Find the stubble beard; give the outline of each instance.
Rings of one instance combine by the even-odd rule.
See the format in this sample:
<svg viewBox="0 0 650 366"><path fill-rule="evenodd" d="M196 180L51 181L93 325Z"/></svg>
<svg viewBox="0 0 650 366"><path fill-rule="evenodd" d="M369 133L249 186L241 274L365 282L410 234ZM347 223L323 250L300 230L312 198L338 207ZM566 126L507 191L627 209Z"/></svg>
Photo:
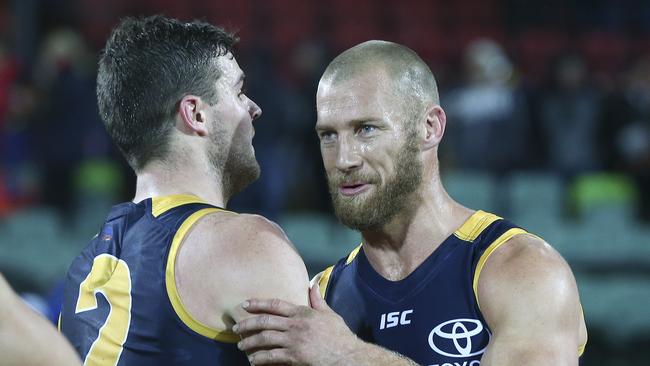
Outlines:
<svg viewBox="0 0 650 366"><path fill-rule="evenodd" d="M219 137L224 135L220 133L214 134L212 144L212 148L209 154L209 159L213 169L222 181L223 196L226 201L236 194L240 192L253 182L259 178L261 170L253 151L247 142L233 140L231 144L221 140Z"/></svg>

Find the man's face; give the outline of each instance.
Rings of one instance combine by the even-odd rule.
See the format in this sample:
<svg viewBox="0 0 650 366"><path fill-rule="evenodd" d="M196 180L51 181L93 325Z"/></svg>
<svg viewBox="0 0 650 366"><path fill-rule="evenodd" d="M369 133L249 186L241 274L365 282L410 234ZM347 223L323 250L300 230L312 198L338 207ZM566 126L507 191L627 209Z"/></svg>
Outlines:
<svg viewBox="0 0 650 366"><path fill-rule="evenodd" d="M217 92L217 103L210 107L211 118L213 122L211 139L212 143L209 148L210 161L217 172L221 172L224 185L225 195L229 197L237 193L260 176L260 168L255 156L252 140L254 133L252 121L261 115L261 109L250 99L244 93L244 75L231 53L217 58L217 66L221 71L221 75L215 84Z"/></svg>
<svg viewBox="0 0 650 366"><path fill-rule="evenodd" d="M401 97L392 94L395 89L384 72L369 72L345 81L333 84L327 80L321 80L317 95L317 132L320 139L322 157L336 214L343 224L360 231L381 229L406 208L422 180L422 163L414 122L409 120L410 113L406 113Z"/></svg>

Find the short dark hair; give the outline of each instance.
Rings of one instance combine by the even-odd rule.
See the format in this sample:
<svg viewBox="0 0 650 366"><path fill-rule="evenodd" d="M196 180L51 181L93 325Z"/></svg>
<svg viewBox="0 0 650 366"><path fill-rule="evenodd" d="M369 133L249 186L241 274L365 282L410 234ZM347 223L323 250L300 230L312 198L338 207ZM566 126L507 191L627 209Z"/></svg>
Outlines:
<svg viewBox="0 0 650 366"><path fill-rule="evenodd" d="M180 100L184 95L193 94L204 98L210 103L216 103L215 80L221 75L214 58L230 53L238 38L222 28L198 20L186 23L160 15L141 18L126 17L114 28L100 56L97 80L97 96L100 115L111 137L133 169L137 171L153 160L165 158L168 151L168 141L173 125L172 118L175 114Z"/></svg>

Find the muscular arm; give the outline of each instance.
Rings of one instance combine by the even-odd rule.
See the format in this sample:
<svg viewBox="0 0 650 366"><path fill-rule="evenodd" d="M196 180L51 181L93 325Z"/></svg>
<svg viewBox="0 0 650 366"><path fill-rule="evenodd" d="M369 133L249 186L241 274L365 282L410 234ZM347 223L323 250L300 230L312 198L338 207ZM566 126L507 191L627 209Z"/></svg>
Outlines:
<svg viewBox="0 0 650 366"><path fill-rule="evenodd" d="M527 235L519 235L495 251L486 263L480 275L478 285L478 299L481 310L493 333L489 346L481 361L481 366L536 365L578 365L578 348L586 338L586 331L583 322L576 283L569 267L556 251L538 238Z"/></svg>
<svg viewBox="0 0 650 366"><path fill-rule="evenodd" d="M39 365L71 366L81 364L75 352L61 334L47 321L31 309L15 294L0 274L0 355L2 355L2 365L20 365L24 366Z"/></svg>
<svg viewBox="0 0 650 366"><path fill-rule="evenodd" d="M360 366L417 366L418 364L404 356L373 344L363 342L363 343L357 346L355 350L339 361L336 365L341 366L353 365Z"/></svg>
<svg viewBox="0 0 650 366"><path fill-rule="evenodd" d="M243 301L252 297L271 297L301 305L309 305L309 279L305 265L297 251L280 227L274 223L259 216L248 217L247 221L250 228L247 232L241 232L239 240L248 247L248 253L240 251L237 264L229 269L233 281L239 282L233 297L227 307L228 313L236 323L252 315L242 309L240 305Z"/></svg>
<svg viewBox="0 0 650 366"><path fill-rule="evenodd" d="M222 212L206 216L197 223L183 243L178 255L176 265L176 281L182 301L192 315L207 325L217 329L230 330L235 322L250 316L240 305L246 299L257 296L273 297L303 305L308 304L308 276L304 263L280 228L265 218L255 215L240 215Z"/></svg>

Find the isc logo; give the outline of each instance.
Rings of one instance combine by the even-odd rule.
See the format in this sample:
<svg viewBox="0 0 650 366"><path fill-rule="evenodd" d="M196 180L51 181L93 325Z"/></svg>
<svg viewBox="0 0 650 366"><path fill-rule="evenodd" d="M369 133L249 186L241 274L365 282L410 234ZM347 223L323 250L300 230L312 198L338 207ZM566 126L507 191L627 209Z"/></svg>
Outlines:
<svg viewBox="0 0 650 366"><path fill-rule="evenodd" d="M401 312L395 312L385 313L381 315L380 330L388 328L395 327L399 325L406 325L412 323L408 316L413 313L413 309L409 309Z"/></svg>

